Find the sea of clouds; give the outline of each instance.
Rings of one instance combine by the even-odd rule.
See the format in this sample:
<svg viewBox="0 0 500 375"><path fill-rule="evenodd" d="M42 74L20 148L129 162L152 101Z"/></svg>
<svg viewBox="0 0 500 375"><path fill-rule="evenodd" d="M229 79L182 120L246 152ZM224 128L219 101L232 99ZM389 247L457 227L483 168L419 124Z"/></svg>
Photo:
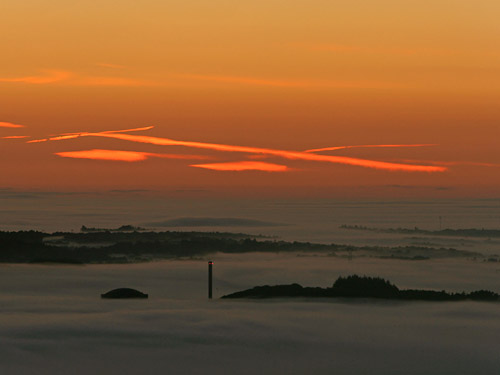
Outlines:
<svg viewBox="0 0 500 375"><path fill-rule="evenodd" d="M329 286L340 276L354 273L386 277L401 288L424 288L454 291L488 289L500 292L500 266L496 263L476 262L463 260L437 261L410 261L363 259L348 260L331 257L298 257L294 255L272 254L214 255L214 300L207 300L207 260L169 261L131 265L58 266L54 265L0 265L0 374L11 374L249 374L496 374L500 365L497 343L500 332L500 303L458 302L405 302L370 300L219 300L221 295L258 285L298 282L305 286ZM118 287L133 287L151 295L147 300L102 300L100 294Z"/></svg>
<svg viewBox="0 0 500 375"><path fill-rule="evenodd" d="M62 231L79 231L82 225L89 227L114 228L127 224L143 227L154 230L239 232L264 235L289 241L301 241L358 245L443 247L478 252L490 255L500 254L500 238L464 238L349 230L339 228L342 224L382 228L418 228L430 230L475 228L500 229L500 200L416 200L412 201L392 200L278 199L199 198L174 197L146 191L118 191L77 193L20 191L0 188L0 230L37 230L49 232Z"/></svg>

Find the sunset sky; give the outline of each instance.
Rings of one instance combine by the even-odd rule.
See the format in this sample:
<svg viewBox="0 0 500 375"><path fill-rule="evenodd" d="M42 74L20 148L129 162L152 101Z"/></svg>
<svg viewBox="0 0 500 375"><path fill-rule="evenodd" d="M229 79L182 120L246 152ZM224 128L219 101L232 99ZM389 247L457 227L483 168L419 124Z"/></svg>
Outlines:
<svg viewBox="0 0 500 375"><path fill-rule="evenodd" d="M500 181L500 2L496 0L459 0L295 1L164 0L122 1L4 0L0 5L0 43L2 54L0 65L0 188L69 191L124 189L147 189L157 191L199 191L204 188L216 193L313 196L450 197L499 197Z"/></svg>

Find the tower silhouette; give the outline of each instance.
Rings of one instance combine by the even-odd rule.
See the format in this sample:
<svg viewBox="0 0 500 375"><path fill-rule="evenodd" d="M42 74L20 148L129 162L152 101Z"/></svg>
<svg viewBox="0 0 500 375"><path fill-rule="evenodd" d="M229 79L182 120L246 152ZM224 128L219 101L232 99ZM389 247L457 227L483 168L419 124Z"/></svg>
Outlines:
<svg viewBox="0 0 500 375"><path fill-rule="evenodd" d="M208 298L211 299L212 299L212 271L213 263L214 262L210 261L208 263Z"/></svg>

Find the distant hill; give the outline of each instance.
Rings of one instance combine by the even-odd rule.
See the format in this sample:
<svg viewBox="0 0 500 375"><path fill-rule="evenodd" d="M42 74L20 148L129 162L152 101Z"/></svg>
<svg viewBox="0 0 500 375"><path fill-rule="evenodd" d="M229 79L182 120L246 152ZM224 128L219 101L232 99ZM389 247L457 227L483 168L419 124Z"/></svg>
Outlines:
<svg viewBox="0 0 500 375"><path fill-rule="evenodd" d="M180 217L182 218L177 218L154 222L147 223L146 225L153 227L230 227L262 227L285 226L286 224L250 219L242 218L224 217L226 218L214 217Z"/></svg>
<svg viewBox="0 0 500 375"><path fill-rule="evenodd" d="M145 228L137 227L130 225L123 225L118 228L113 229L101 228L87 227L83 224L80 230L80 231L85 233L92 232L128 232L139 231L143 231L147 230Z"/></svg>
<svg viewBox="0 0 500 375"><path fill-rule="evenodd" d="M303 287L296 283L287 285L261 286L223 296L222 299L249 298L258 299L283 297L292 298L302 297L313 298L374 298L396 300L448 301L461 301L465 300L486 301L499 301L500 296L496 293L485 290L481 290L468 293L449 293L445 291L420 290L416 289L401 290L390 282L378 277L370 277L364 276L352 275L347 277L339 277L331 288L309 287Z"/></svg>

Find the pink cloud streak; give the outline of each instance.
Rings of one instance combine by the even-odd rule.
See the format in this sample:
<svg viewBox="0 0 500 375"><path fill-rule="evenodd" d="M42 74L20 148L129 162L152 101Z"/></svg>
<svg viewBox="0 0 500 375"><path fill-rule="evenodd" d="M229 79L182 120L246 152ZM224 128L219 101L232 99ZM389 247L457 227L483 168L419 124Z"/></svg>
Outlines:
<svg viewBox="0 0 500 375"><path fill-rule="evenodd" d="M0 122L0 127L9 128L21 128L25 127L24 125L16 124L8 122Z"/></svg>
<svg viewBox="0 0 500 375"><path fill-rule="evenodd" d="M46 74L37 76L27 76L11 78L4 78L0 77L0 82L15 83L41 84L47 84L51 83L58 82L68 79L71 75L71 73L65 71L51 70L45 70Z"/></svg>
<svg viewBox="0 0 500 375"><path fill-rule="evenodd" d="M324 148L312 149L304 151L305 152L310 153L326 151L330 151L343 149L358 148L399 148L424 147L437 146L437 144L385 144L383 145L356 145L340 146L328 147Z"/></svg>
<svg viewBox="0 0 500 375"><path fill-rule="evenodd" d="M238 161L236 162L215 163L207 164L199 164L189 165L192 167L214 170L219 171L255 171L278 172L284 172L289 170L288 166L276 164L263 162L245 161Z"/></svg>
<svg viewBox="0 0 500 375"><path fill-rule="evenodd" d="M448 169L446 167L438 166L421 165L394 163L341 156L322 155L304 152L252 147L219 144L187 141L181 141L165 138L146 136L142 136L127 134L102 132L96 133L74 133L73 135L111 138L124 140L134 142L166 146L178 146L227 152L234 152L252 154L262 154L276 156L292 160L299 160L334 163L363 167L382 170L418 172L442 172Z"/></svg>
<svg viewBox="0 0 500 375"><path fill-rule="evenodd" d="M152 157L157 158L173 159L192 160L204 160L209 159L209 157L198 155L170 154L163 154L131 151L113 150L95 149L90 150L72 151L54 153L55 155L66 158L99 160L133 162L142 161Z"/></svg>

